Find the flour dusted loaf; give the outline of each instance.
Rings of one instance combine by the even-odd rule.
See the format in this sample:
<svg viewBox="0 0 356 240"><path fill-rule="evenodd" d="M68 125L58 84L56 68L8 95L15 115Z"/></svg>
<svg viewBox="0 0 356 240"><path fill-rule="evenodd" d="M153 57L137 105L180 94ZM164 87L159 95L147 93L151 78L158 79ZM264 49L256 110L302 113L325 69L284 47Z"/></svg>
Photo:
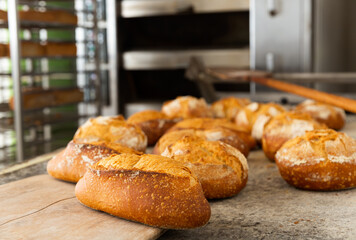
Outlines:
<svg viewBox="0 0 356 240"><path fill-rule="evenodd" d="M312 100L306 100L300 104L296 107L295 111L308 114L312 117L317 121L326 125L330 128L337 130L338 130L344 127L346 119L346 115L344 110L340 108L330 105L318 102L316 102Z"/></svg>
<svg viewBox="0 0 356 240"><path fill-rule="evenodd" d="M270 120L270 118L279 114L286 111L281 105L274 103L266 103L268 104L258 103L255 102L250 104L245 107L236 115L235 120L236 125L242 128L246 129L246 131L250 132L253 138L259 142L261 141L264 127L266 123Z"/></svg>
<svg viewBox="0 0 356 240"><path fill-rule="evenodd" d="M138 112L130 116L127 120L128 123L135 125L141 128L144 133L146 134L148 141L148 145L154 145L161 136L171 127L176 123L176 120L174 119L169 118L168 116L161 112L153 110L146 110L144 111Z"/></svg>
<svg viewBox="0 0 356 240"><path fill-rule="evenodd" d="M172 145L179 140L186 136L195 136L199 137L208 141L220 141L230 145L237 149L247 157L250 150L249 145L234 132L228 129L218 128L214 128L205 130L188 129L178 130L167 133L161 137L155 146L153 150L153 154L161 154L168 146Z"/></svg>
<svg viewBox="0 0 356 240"><path fill-rule="evenodd" d="M191 96L180 96L176 98L176 99L165 102L162 107L162 112L171 118L179 118L183 119L199 117L213 117L213 113L212 113L211 109L203 98L199 99Z"/></svg>
<svg viewBox="0 0 356 240"><path fill-rule="evenodd" d="M339 133L330 129L308 131L305 135L290 140L283 145L276 155L276 163L279 169L281 175L285 181L291 185L301 189L318 190L335 190L356 187L356 140L343 133Z"/></svg>
<svg viewBox="0 0 356 240"><path fill-rule="evenodd" d="M106 116L107 117L102 116L94 118L91 118L79 128L75 134L73 139L77 142L82 143L88 143L98 141L104 141L109 142L118 143L136 150L144 152L147 146L147 138L143 131L138 127L134 125L127 123L122 116L116 116L112 117Z"/></svg>
<svg viewBox="0 0 356 240"><path fill-rule="evenodd" d="M222 142L216 141L207 141L201 138L187 136L172 145L167 147L161 156L166 156L178 161L182 162L185 166L189 167L199 180L202 186L206 198L211 199L224 198L233 196L240 192L246 185L248 177L248 168L247 161L243 154L235 148Z"/></svg>
<svg viewBox="0 0 356 240"><path fill-rule="evenodd" d="M200 184L195 176L191 173L190 169L179 162L173 160L162 156L146 154L141 156L133 154L122 154L112 156L102 160L91 166L84 176L76 185L75 192L77 199L83 204L91 208L98 210L103 211L115 216L157 227L171 229L183 229L199 227L205 225L209 220L211 212L209 204L205 198Z"/></svg>
<svg viewBox="0 0 356 240"><path fill-rule="evenodd" d="M249 99L245 98L227 97L219 100L213 103L211 107L215 118L226 118L231 121L235 121L234 120L237 114L242 108L251 103Z"/></svg>
<svg viewBox="0 0 356 240"><path fill-rule="evenodd" d="M286 112L276 116L269 121L266 125L264 129L262 140L262 147L265 154L271 161L273 161L276 153L283 144L289 140L294 138L300 136L304 135L306 131L310 131L318 129L322 129L327 128L325 124L320 124L307 114L298 113L294 112Z"/></svg>
<svg viewBox="0 0 356 240"><path fill-rule="evenodd" d="M186 119L180 122L179 122L172 127L166 132L169 132L186 129L204 130L221 129L229 130L229 131L233 132L248 145L250 149L254 148L256 146L256 142L246 130L247 129L241 128L233 123L226 119L222 119L202 118L193 118L191 119Z"/></svg>
<svg viewBox="0 0 356 240"><path fill-rule="evenodd" d="M116 143L102 142L104 141L99 142L85 143L83 144L72 141L68 143L65 149L60 152L49 161L47 165L47 172L55 178L71 182L77 182L82 177L83 177L88 167L89 166L113 154L130 153L139 155L144 153L141 153L132 149Z"/></svg>

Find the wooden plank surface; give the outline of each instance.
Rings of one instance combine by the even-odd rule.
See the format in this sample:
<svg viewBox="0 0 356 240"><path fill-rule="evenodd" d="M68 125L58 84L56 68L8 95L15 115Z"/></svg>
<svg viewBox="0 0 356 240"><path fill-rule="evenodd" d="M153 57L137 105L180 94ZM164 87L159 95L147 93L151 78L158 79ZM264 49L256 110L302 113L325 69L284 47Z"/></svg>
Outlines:
<svg viewBox="0 0 356 240"><path fill-rule="evenodd" d="M74 192L74 184L56 180L47 175L39 175L0 186L0 239L49 239L53 240L58 239L64 240L69 239L73 240L84 239L157 239L164 231L164 230L125 220L97 211L88 208L80 204L75 197Z"/></svg>

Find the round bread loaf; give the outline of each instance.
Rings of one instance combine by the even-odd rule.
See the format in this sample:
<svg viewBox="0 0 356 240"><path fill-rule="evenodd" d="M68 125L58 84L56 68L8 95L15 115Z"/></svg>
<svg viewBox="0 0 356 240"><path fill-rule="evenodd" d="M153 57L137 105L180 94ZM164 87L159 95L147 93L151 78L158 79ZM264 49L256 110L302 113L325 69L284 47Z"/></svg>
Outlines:
<svg viewBox="0 0 356 240"><path fill-rule="evenodd" d="M275 116L286 111L281 105L274 103L270 103L264 104L255 102L250 104L245 107L236 115L235 120L236 125L242 128L246 129L246 131L250 132L253 138L259 142L261 141L264 127L271 117Z"/></svg>
<svg viewBox="0 0 356 240"><path fill-rule="evenodd" d="M140 156L133 154L122 154L120 155L113 155L89 167L89 169L76 185L75 192L77 199L83 204L91 208L106 212L112 215L153 226L161 228L176 229L182 229L199 227L205 225L209 220L211 212L209 203L205 198L200 184L196 177L191 173L190 169L186 167L181 163L162 156L145 154Z"/></svg>
<svg viewBox="0 0 356 240"><path fill-rule="evenodd" d="M222 119L202 118L195 118L191 119L186 119L176 124L166 132L171 132L179 130L188 129L202 130L219 129L225 129L233 132L248 145L250 149L254 148L256 145L256 143L249 133L246 132L246 129L241 128L237 126L233 123L226 119Z"/></svg>
<svg viewBox="0 0 356 240"><path fill-rule="evenodd" d="M324 124L321 124L314 120L310 115L306 114L299 113L293 112L285 112L274 117L267 123L264 129L262 140L262 147L265 154L271 161L274 161L275 154L284 143L293 138L304 135L306 131L311 131L313 130L327 128Z"/></svg>
<svg viewBox="0 0 356 240"><path fill-rule="evenodd" d="M323 129L308 132L304 135L287 141L276 154L276 163L279 169L281 175L285 181L291 185L301 189L318 190L335 190L356 187L356 140L343 133L339 133L330 129Z"/></svg>
<svg viewBox="0 0 356 240"><path fill-rule="evenodd" d="M346 119L346 115L344 110L340 108L330 105L318 102L316 102L312 100L305 100L305 101L298 105L295 109L295 111L308 114L312 117L317 121L326 125L330 128L338 130L344 127Z"/></svg>
<svg viewBox="0 0 356 240"><path fill-rule="evenodd" d="M91 118L78 129L73 138L76 142L81 143L88 143L98 141L104 141L109 142L118 143L136 150L144 152L147 146L147 138L144 132L138 127L134 125L127 123L122 116L108 117L99 116L101 117Z"/></svg>
<svg viewBox="0 0 356 240"><path fill-rule="evenodd" d="M186 136L197 136L208 141L220 141L230 145L234 147L244 154L247 157L249 153L249 147L247 143L243 140L233 131L227 129L219 128L214 129L200 130L190 129L186 129L174 131L167 133L161 137L155 146L153 150L153 154L160 154L169 146Z"/></svg>
<svg viewBox="0 0 356 240"><path fill-rule="evenodd" d="M241 152L229 145L218 141L207 141L201 138L187 136L166 148L162 155L173 159L182 162L185 166L189 167L199 180L202 186L206 198L211 199L224 198L234 196L244 188L247 182L248 174L248 168L247 161Z"/></svg>
<svg viewBox="0 0 356 240"><path fill-rule="evenodd" d="M238 112L244 107L249 104L250 104L250 100L246 98L245 98L226 97L219 100L213 103L211 107L214 115L214 117L221 118L225 118L233 122Z"/></svg>
<svg viewBox="0 0 356 240"><path fill-rule="evenodd" d="M144 133L145 133L147 137L148 145L154 145L157 141L168 129L174 125L177 121L173 119L170 119L168 116L161 112L153 110L146 110L144 111L138 112L129 117L127 120L128 123L135 125L141 128Z"/></svg>
<svg viewBox="0 0 356 240"><path fill-rule="evenodd" d="M60 152L49 161L47 165L47 172L55 178L71 182L77 182L84 175L86 171L88 166L94 164L100 160L104 158L108 157L113 154L129 153L138 154L143 154L135 150L116 143L102 142L104 141L98 142L85 143L83 144L72 141L68 143L65 149Z"/></svg>
<svg viewBox="0 0 356 240"><path fill-rule="evenodd" d="M198 99L194 97L190 96L180 96L173 100L168 101L163 104L162 108L162 112L171 118L179 118L183 119L199 117L212 117L213 115L211 109L203 98Z"/></svg>

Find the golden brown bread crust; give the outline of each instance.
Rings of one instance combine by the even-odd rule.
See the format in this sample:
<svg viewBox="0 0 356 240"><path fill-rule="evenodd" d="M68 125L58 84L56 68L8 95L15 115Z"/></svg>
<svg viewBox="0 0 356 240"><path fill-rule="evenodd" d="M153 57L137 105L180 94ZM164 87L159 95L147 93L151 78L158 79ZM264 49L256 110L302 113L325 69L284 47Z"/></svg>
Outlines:
<svg viewBox="0 0 356 240"><path fill-rule="evenodd" d="M162 107L162 112L171 118L181 118L183 119L199 117L213 117L213 115L211 109L203 98L198 99L194 97L190 96L180 96L176 98L176 99L165 102Z"/></svg>
<svg viewBox="0 0 356 240"><path fill-rule="evenodd" d="M162 155L181 162L192 170L199 180L203 189L205 197L209 199L224 198L233 196L240 192L246 185L248 176L248 167L246 158L238 150L227 144L217 141L207 141L201 138L186 136L172 145L166 148Z"/></svg>
<svg viewBox="0 0 356 240"><path fill-rule="evenodd" d="M99 116L101 117L91 118L79 128L75 134L73 139L77 142L86 143L98 141L102 141L118 143L123 145L134 149L138 151L144 152L147 146L147 138L143 131L138 127L134 125L127 123L122 116L107 117Z"/></svg>
<svg viewBox="0 0 356 240"><path fill-rule="evenodd" d="M23 108L26 110L57 106L66 104L75 103L82 101L84 96L82 91L79 89L46 89L37 88L33 89L29 89L28 91L23 91ZM9 105L10 109L14 110L14 97L9 98Z"/></svg>
<svg viewBox="0 0 356 240"><path fill-rule="evenodd" d="M321 123L325 124L330 128L337 130L338 130L344 127L346 119L346 115L344 110L340 108L330 105L318 102L316 102L312 100L307 100L296 106L295 110L296 112L307 113L317 121Z"/></svg>
<svg viewBox="0 0 356 240"><path fill-rule="evenodd" d="M221 118L225 118L233 122L237 114L242 108L251 103L249 99L245 98L227 97L219 100L213 103L211 107L214 115L214 117Z"/></svg>
<svg viewBox="0 0 356 240"><path fill-rule="evenodd" d="M128 123L135 125L141 128L144 133L146 134L148 141L148 145L154 145L161 136L171 127L176 123L176 119L171 119L163 113L158 111L152 110L147 110L139 112L138 112L130 116L127 120Z"/></svg>
<svg viewBox="0 0 356 240"><path fill-rule="evenodd" d="M75 190L76 196L79 201L85 205L94 209L103 211L119 217L157 227L172 229L182 229L199 227L205 225L209 220L211 211L209 204L205 198L200 184L190 170L182 164L171 159L156 155L144 155L140 156L131 154L122 154L117 156L114 155L91 166L90 169L78 183Z"/></svg>
<svg viewBox="0 0 356 240"><path fill-rule="evenodd" d="M289 184L298 188L312 190L336 190L354 187L356 186L356 140L343 133L339 133L329 129L309 131L304 135L290 140L283 145L276 155L276 163L283 178Z"/></svg>
<svg viewBox="0 0 356 240"><path fill-rule="evenodd" d="M72 141L68 143L66 148L50 160L47 165L47 172L55 178L71 182L77 182L82 177L83 177L89 165L95 164L97 162L113 154L129 153L138 154L144 154L142 153L116 143L100 142L94 142L85 144L77 143Z"/></svg>
<svg viewBox="0 0 356 240"><path fill-rule="evenodd" d="M310 131L318 129L322 129L327 128L326 126L317 122L311 117L307 114L298 113L294 112L285 112L274 117L267 123L265 127L263 132L262 143L262 147L265 154L271 161L274 161L275 154L284 143L293 138L304 135L306 131Z"/></svg>
<svg viewBox="0 0 356 240"><path fill-rule="evenodd" d="M254 148L256 145L256 141L252 138L250 134L245 131L246 130L237 126L233 123L226 119L222 119L202 118L194 118L192 119L186 119L176 124L166 132L169 132L186 129L204 130L219 129L225 129L233 132L248 145L250 149Z"/></svg>
<svg viewBox="0 0 356 240"><path fill-rule="evenodd" d="M43 22L46 23L59 23L71 25L77 25L78 20L77 16L67 11L59 10L47 10L43 12L41 11L29 10L27 11L19 11L19 16L20 20L25 21ZM6 11L1 11L0 9L0 20L6 21L8 20L7 13Z"/></svg>
<svg viewBox="0 0 356 240"><path fill-rule="evenodd" d="M274 103L269 103L265 104L259 103L254 102L246 106L236 115L235 119L235 123L238 127L246 129L247 132L251 133L254 138L260 143L262 136L264 127L271 117L275 116L286 111L281 105Z"/></svg>
<svg viewBox="0 0 356 240"><path fill-rule="evenodd" d="M48 42L44 45L45 49L45 55L48 56L75 56L77 55L77 51L76 44L74 43L60 43Z"/></svg>
<svg viewBox="0 0 356 240"><path fill-rule="evenodd" d="M220 141L228 144L234 147L244 154L244 156L248 156L250 150L248 144L242 139L234 132L230 130L221 128L215 128L217 129L198 130L192 129L188 129L178 130L167 133L161 137L155 146L153 150L153 154L160 154L169 146L186 136L197 136L203 139L210 141Z"/></svg>

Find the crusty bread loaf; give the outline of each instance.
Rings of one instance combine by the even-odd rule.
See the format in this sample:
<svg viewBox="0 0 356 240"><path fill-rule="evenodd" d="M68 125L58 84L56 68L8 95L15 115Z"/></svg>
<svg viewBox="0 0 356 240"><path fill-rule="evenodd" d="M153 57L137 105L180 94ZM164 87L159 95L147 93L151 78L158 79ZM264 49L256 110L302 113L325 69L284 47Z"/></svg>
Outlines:
<svg viewBox="0 0 356 240"><path fill-rule="evenodd" d="M144 133L146 134L148 141L148 145L154 145L157 141L168 129L174 125L177 121L174 119L169 118L168 116L161 112L153 110L146 110L144 111L138 112L130 116L127 120L128 123L135 125L141 128Z"/></svg>
<svg viewBox="0 0 356 240"><path fill-rule="evenodd" d="M250 104L250 100L246 98L227 97L219 100L213 103L211 107L214 115L214 117L221 118L226 118L231 121L234 121L237 114L242 108L249 104Z"/></svg>
<svg viewBox="0 0 356 240"><path fill-rule="evenodd" d="M77 103L83 100L84 95L82 91L76 88L72 89L51 89L33 88L28 89L23 89L23 109L28 110L41 108L48 107L52 107L66 104ZM14 110L14 99L12 96L9 100L10 109Z"/></svg>
<svg viewBox="0 0 356 240"><path fill-rule="evenodd" d="M186 119L180 122L179 122L167 131L168 132L169 132L186 129L204 130L217 129L226 129L231 131L237 134L239 138L243 140L249 147L251 149L255 147L256 143L249 133L247 133L245 129L237 126L233 123L226 119L222 119L202 118L194 118L192 119Z"/></svg>
<svg viewBox="0 0 356 240"><path fill-rule="evenodd" d="M276 155L276 162L282 177L289 184L298 188L313 190L336 190L354 187L356 186L356 140L343 133L339 133L330 129L322 129L308 132L304 135L290 140L283 145Z"/></svg>
<svg viewBox="0 0 356 240"><path fill-rule="evenodd" d="M45 51L45 55L48 56L75 56L77 55L77 51L76 44L74 43L62 43L48 42L44 45Z"/></svg>
<svg viewBox="0 0 356 240"><path fill-rule="evenodd" d="M186 136L172 145L166 148L162 155L181 162L192 170L199 180L203 189L205 197L209 199L224 198L234 196L244 188L247 182L248 174L248 167L246 159L241 152L229 145L218 141L207 141L201 138Z"/></svg>
<svg viewBox="0 0 356 240"><path fill-rule="evenodd" d="M327 128L324 124L321 124L315 121L312 117L307 114L298 113L294 112L285 112L274 117L267 123L264 129L262 140L262 147L265 154L271 161L273 161L276 153L283 144L289 140L294 138L300 136L304 135L306 131L311 131L313 130Z"/></svg>
<svg viewBox="0 0 356 240"><path fill-rule="evenodd" d="M345 111L343 109L326 104L318 102L316 102L312 100L306 100L298 105L295 109L295 111L308 114L312 117L317 121L325 124L330 128L336 129L337 130L341 129L345 125L346 117Z"/></svg>
<svg viewBox="0 0 356 240"><path fill-rule="evenodd" d="M264 104L255 102L250 104L245 107L236 115L235 122L240 128L244 128L259 142L261 141L264 127L271 117L275 116L286 111L281 105L274 103L270 103Z"/></svg>
<svg viewBox="0 0 356 240"><path fill-rule="evenodd" d="M198 99L194 97L190 96L180 96L176 98L176 99L165 102L162 107L162 112L171 118L179 118L183 119L199 117L213 117L213 115L211 109L203 98Z"/></svg>
<svg viewBox="0 0 356 240"><path fill-rule="evenodd" d="M82 143L88 143L98 141L102 141L118 143L123 145L134 149L138 151L144 152L147 146L147 138L143 131L138 127L134 125L127 123L123 117L121 116L108 117L100 116L101 117L91 118L84 124L79 128L75 134L73 139L77 142Z"/></svg>
<svg viewBox="0 0 356 240"><path fill-rule="evenodd" d="M139 152L132 149L116 143L102 142L104 141L82 144L71 141L64 150L63 150L49 161L47 165L47 172L55 178L60 179L65 181L76 182L82 177L83 177L86 171L88 166L94 164L102 159L106 158L113 154L129 153L136 154L143 154Z"/></svg>
<svg viewBox="0 0 356 240"><path fill-rule="evenodd" d="M230 145L234 147L244 154L247 157L249 153L250 149L248 144L242 139L235 132L228 129L220 128L216 128L214 129L201 130L191 129L186 129L174 131L167 133L161 137L155 146L153 150L153 154L160 154L169 146L186 136L197 136L208 141L220 141Z"/></svg>
<svg viewBox="0 0 356 240"><path fill-rule="evenodd" d="M102 160L91 166L82 179L80 179L76 186L75 191L77 199L83 204L94 209L100 210L119 217L157 227L172 229L182 229L199 227L205 225L209 220L211 211L209 204L205 198L200 184L197 179L188 168L181 163L168 158L156 155L148 155L123 154L112 156Z"/></svg>
<svg viewBox="0 0 356 240"><path fill-rule="evenodd" d="M30 10L26 11L19 11L19 19L22 21L38 22L43 23L60 23L70 25L77 25L78 21L78 20L77 16L67 11L63 10L51 10L41 11ZM1 11L0 9L0 20L7 21L8 21L7 12L5 11Z"/></svg>

